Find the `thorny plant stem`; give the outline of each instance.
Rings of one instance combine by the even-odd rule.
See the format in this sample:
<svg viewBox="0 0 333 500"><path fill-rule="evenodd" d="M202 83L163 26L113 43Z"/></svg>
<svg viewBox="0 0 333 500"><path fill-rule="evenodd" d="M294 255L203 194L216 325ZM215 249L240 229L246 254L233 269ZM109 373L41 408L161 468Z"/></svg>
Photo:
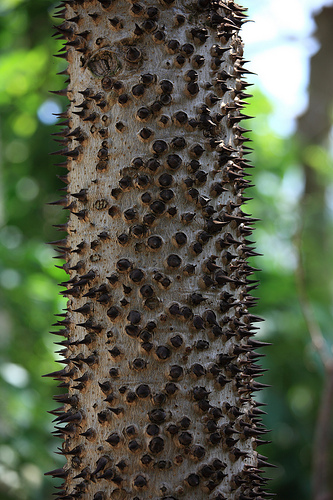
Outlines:
<svg viewBox="0 0 333 500"><path fill-rule="evenodd" d="M55 409L56 435L63 438L61 453L68 459L64 467L47 474L65 480L55 500L242 500L267 498L266 479L261 477L262 468L271 466L257 450L267 431L259 424L262 412L251 394L268 386L256 380L265 370L255 363L262 355L255 350L267 345L254 337L260 318L248 312L257 300L249 293L258 286L247 258L256 255L250 238L255 220L240 208L249 198L245 196L248 140L238 123L250 117L242 113L247 96L242 42L238 33L246 20L245 9L230 0L148 0L140 3L122 0L64 0L57 15L64 21L55 30L67 43L57 56L68 60L68 87L55 93L69 97L70 105L61 115L60 150L54 154L66 156L66 197L53 203L69 210L66 239L53 242L70 278L61 294L68 296L67 311L55 324L64 330L51 332L66 338L60 343L65 369L50 373L69 393L56 395L54 399L65 406Z"/></svg>

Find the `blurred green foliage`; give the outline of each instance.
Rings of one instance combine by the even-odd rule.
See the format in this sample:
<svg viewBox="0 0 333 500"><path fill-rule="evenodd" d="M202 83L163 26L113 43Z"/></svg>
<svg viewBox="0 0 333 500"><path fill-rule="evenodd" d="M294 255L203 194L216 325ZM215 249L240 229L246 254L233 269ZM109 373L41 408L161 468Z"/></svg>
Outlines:
<svg viewBox="0 0 333 500"><path fill-rule="evenodd" d="M0 175L0 283L2 288L0 307L0 480L0 497L4 500L40 500L51 497L53 484L42 476L45 471L56 468L63 462L53 453L59 443L51 438L52 417L46 412L53 408L51 397L56 390L54 382L40 378L42 374L56 370L53 340L48 332L54 313L60 313L66 302L58 294L57 283L65 279L64 273L54 267L53 252L44 242L59 238L52 225L64 222L60 211L46 204L57 197L56 192L62 185L55 175L63 173L52 166L48 153L56 148L49 134L55 131L51 111L58 112L67 104L48 93L48 89L59 89L62 84L61 78L54 75L64 67L62 62L50 56L61 46L50 37L54 4L49 0L2 0L0 7L0 137L1 144ZM251 171L256 185L249 194L255 198L248 205L248 212L262 219L255 233L258 250L265 256L253 259L254 267L262 267L260 288L256 291L261 300L256 312L266 319L258 334L260 339L274 343L262 365L270 369L263 379L274 387L257 396L268 405L268 414L264 420L271 433L272 444L260 449L279 467L271 471L273 492L285 500L310 498L311 448L322 382L321 364L312 348L299 305L294 276L298 255L293 241L300 223L300 207L304 184L303 155L322 179L323 189L319 196L332 194L331 156L324 148L308 145L305 151L293 137L283 138L276 136L270 128L269 119L272 108L266 97L256 90L247 113L257 117L252 121L255 171ZM319 216L322 232L332 235L332 204L319 204L323 213L317 213L315 198L306 206L304 250L306 269L311 277L308 291L323 331L330 332L332 291L328 277L331 272L329 253L332 241L322 245L311 236Z"/></svg>
<svg viewBox="0 0 333 500"><path fill-rule="evenodd" d="M21 1L5 0L0 4L0 151L0 284L1 288L0 311L0 499L51 499L51 481L43 478L43 472L57 467L57 456L52 452L59 443L52 439L52 417L46 412L52 408L52 393L56 390L53 382L40 378L43 374L58 369L55 359L52 335L48 333L55 313L60 313L66 302L58 294L58 282L64 280L64 273L54 266L53 251L44 243L57 237L52 225L61 222L61 214L53 207L45 204L57 197L56 192L63 185L55 176L57 169L52 166L48 153L54 149L54 143L50 137L55 128L46 124L55 120L50 111L59 112L64 104L47 92L62 85L61 78L55 76L63 64L51 56L60 46L51 36L53 4L48 0Z"/></svg>
<svg viewBox="0 0 333 500"><path fill-rule="evenodd" d="M266 350L267 357L262 364L269 370L263 379L273 386L258 398L266 402L268 415L263 419L269 429L272 444L260 449L278 468L267 473L274 480L270 485L279 498L288 499L298 498L307 499L311 498L311 476L312 446L323 381L323 367L318 355L313 348L300 306L295 274L299 258L303 259L306 278L306 289L318 323L325 336L330 352L333 339L331 334L332 274L332 232L333 226L331 197L333 176L331 153L323 147L311 145L302 146L296 136L284 138L274 135L269 127L270 109L266 97L257 90L246 111L256 118L251 121L254 153L251 157L256 168L253 177L256 187L252 189L253 200L248 205L249 211L263 220L257 224L255 235L258 251L265 255L253 259L255 267L260 267L263 271L258 275L261 282L256 294L260 299L257 312L265 318L258 335L274 345ZM319 189L304 197L304 190L306 173L301 162L311 157L311 166L317 174ZM299 249L296 240L302 229L302 245ZM319 231L324 237L317 237Z"/></svg>

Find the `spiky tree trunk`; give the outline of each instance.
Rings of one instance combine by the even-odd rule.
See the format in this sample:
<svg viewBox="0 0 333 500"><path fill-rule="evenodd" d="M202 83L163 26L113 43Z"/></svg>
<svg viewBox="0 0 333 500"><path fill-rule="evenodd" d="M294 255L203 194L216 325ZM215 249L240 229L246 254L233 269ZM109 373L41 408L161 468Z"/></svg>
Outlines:
<svg viewBox="0 0 333 500"><path fill-rule="evenodd" d="M166 499L260 499L263 495L259 468L265 464L255 450L264 431L258 422L260 412L250 394L264 386L253 379L262 371L254 363L259 355L253 351L262 344L253 339L255 317L247 311L255 300L247 293L254 287L247 257L254 254L249 237L253 220L239 208L244 201L243 191L250 183L244 179L244 130L239 125L245 90L242 43L238 33L245 18L244 9L229 0L163 0L138 3L122 0L70 0L63 2L59 16L66 20L56 30L67 39L64 55L68 62L69 85L66 92L71 102L61 134L65 144L68 192L64 203L70 212L65 242L57 244L66 257L68 311L60 321L65 369L53 374L69 392L54 398L65 406L56 410L59 434L64 436L63 451L68 464L50 473L65 480L58 499Z"/></svg>

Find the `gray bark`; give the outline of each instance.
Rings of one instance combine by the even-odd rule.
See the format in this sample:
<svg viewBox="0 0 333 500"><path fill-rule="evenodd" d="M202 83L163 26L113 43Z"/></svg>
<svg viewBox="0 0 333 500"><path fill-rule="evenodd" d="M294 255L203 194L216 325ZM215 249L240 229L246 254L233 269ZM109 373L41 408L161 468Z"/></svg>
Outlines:
<svg viewBox="0 0 333 500"><path fill-rule="evenodd" d="M240 208L245 199L243 192L250 182L244 179L243 130L239 125L245 92L242 43L238 33L245 18L244 10L233 2L163 0L138 4L126 1L65 1L64 22L57 30L67 38L66 53L70 81L67 91L70 103L64 136L68 190L64 203L70 212L65 243L57 244L66 257L68 310L63 321L65 369L55 375L68 390L68 395L56 397L65 407L58 410L59 434L64 435L63 452L68 461L62 470L49 473L65 479L58 499L233 499L262 498L262 480L258 474L264 458L255 451L264 430L258 422L260 411L250 394L264 386L253 379L261 373L254 350L262 344L253 340L255 317L247 311L254 301L248 292L254 286L247 257L254 254L248 239L253 221Z"/></svg>

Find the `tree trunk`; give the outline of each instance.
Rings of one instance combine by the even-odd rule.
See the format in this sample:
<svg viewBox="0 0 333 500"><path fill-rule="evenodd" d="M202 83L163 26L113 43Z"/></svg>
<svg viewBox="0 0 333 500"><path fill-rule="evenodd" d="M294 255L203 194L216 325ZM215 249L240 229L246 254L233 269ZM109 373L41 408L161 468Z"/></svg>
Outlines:
<svg viewBox="0 0 333 500"><path fill-rule="evenodd" d="M259 319L247 311L255 302L248 292L255 287L247 257L255 254L248 239L253 221L239 208L246 199L242 193L249 183L244 177L243 130L239 125L247 85L243 80L242 42L237 34L245 18L244 9L231 1L197 0L165 0L136 3L123 0L65 0L58 15L66 20L56 29L67 41L63 55L68 61L69 85L65 92L71 101L62 130L68 191L63 203L70 212L66 240L54 243L66 258L64 267L71 277L63 294L68 296L68 311L60 321L65 368L53 374L69 392L54 398L65 406L55 410L58 433L64 437L62 452L68 458L65 468L48 473L64 479L58 499L166 499L261 499L263 494L259 468L268 464L255 450L264 431L258 420L261 411L250 395L265 386L253 380L263 371L254 362L260 355L253 351L263 343L252 339L256 329L250 324Z"/></svg>
<svg viewBox="0 0 333 500"><path fill-rule="evenodd" d="M333 361L331 349L325 340L311 305L316 303L329 310L332 296L327 273L331 263L331 227L326 207L327 185L329 181L328 172L326 180L322 172L309 163L309 147L317 146L327 148L331 126L331 109L333 98L332 84L333 80L333 67L326 62L332 59L333 35L332 31L333 13L333 6L325 7L315 16L316 30L314 34L320 45L320 49L312 56L309 89L309 102L307 110L299 117L297 133L303 152L301 159L303 163L305 186L299 215L300 223L298 248L300 269L303 267L300 284L300 301L314 348L319 352L323 367L324 380L313 445L312 486L314 500L333 500L333 485L331 477L332 461L331 455L332 445L333 379ZM320 263L316 258L320 251Z"/></svg>

